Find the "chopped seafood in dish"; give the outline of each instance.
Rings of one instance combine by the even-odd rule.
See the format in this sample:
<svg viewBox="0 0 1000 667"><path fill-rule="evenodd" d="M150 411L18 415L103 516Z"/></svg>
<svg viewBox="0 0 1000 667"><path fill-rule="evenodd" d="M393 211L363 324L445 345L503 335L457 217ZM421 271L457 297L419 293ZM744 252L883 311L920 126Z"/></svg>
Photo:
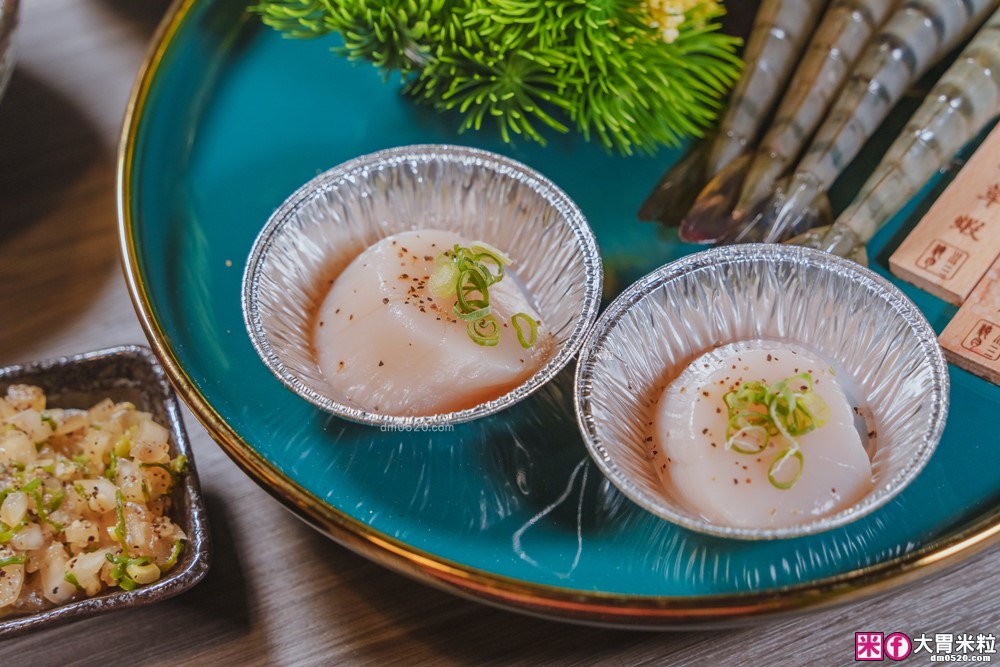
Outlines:
<svg viewBox="0 0 1000 667"><path fill-rule="evenodd" d="M937 83L851 203L832 226L814 229L792 241L797 244L821 249L846 257L852 257L864 262L864 246L887 221L939 170L967 143L1000 113L1000 10L997 10Z"/></svg>
<svg viewBox="0 0 1000 667"><path fill-rule="evenodd" d="M712 138L703 140L662 177L640 208L639 217L645 220L660 220L666 224L677 225L707 181L732 160L754 148L761 127L784 88L791 71L828 0L764 0L757 14L743 57L747 67L731 93L730 103Z"/></svg>
<svg viewBox="0 0 1000 667"><path fill-rule="evenodd" d="M171 490L187 466L183 456L170 459L169 431L130 403L115 403L107 399L85 410L51 408L40 387L14 384L0 401L0 590L0 614L27 614L115 588L126 590L155 582L175 565L188 537L170 518Z"/></svg>
<svg viewBox="0 0 1000 667"><path fill-rule="evenodd" d="M776 189L771 198L723 237L723 244L755 241L775 242L787 239L817 224L820 211L827 207L826 192L876 130L908 88L933 65L984 21L997 6L997 0L913 0L906 3L893 15L862 57L854 74L845 86L791 177Z"/></svg>
<svg viewBox="0 0 1000 667"><path fill-rule="evenodd" d="M710 242L719 239L734 222L741 219L768 195L779 178L790 169L817 128L872 37L898 5L899 0L834 0L824 15L797 68L776 112L775 117L756 150L731 162L710 181L681 225L681 239L693 242Z"/></svg>
<svg viewBox="0 0 1000 667"><path fill-rule="evenodd" d="M714 524L747 528L779 527L808 522L851 506L866 494L872 487L871 461L854 422L858 407L852 408L830 365L809 351L781 342L769 341L744 341L722 346L696 359L665 391L658 406L653 460L666 488L676 491L692 510Z"/></svg>
<svg viewBox="0 0 1000 667"><path fill-rule="evenodd" d="M532 301L509 267L511 260L501 251L481 242L469 242L453 231L419 230L388 236L365 250L335 280L319 308L314 330L314 344L321 369L332 389L349 404L383 414L418 416L464 409L498 398L523 382L547 362L554 345Z"/></svg>

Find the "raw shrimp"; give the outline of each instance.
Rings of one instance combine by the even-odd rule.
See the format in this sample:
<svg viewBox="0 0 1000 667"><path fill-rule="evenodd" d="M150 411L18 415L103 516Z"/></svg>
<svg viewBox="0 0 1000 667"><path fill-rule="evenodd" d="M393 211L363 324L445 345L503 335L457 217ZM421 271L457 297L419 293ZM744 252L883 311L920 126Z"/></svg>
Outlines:
<svg viewBox="0 0 1000 667"><path fill-rule="evenodd" d="M777 111L773 123L755 152L732 161L713 178L702 192L681 227L681 239L693 242L708 242L716 240L770 194L777 179L784 174L798 156L820 123L853 67L872 37L896 7L900 0L834 0L821 21ZM739 198L734 208L732 203L738 193Z"/></svg>
<svg viewBox="0 0 1000 667"><path fill-rule="evenodd" d="M931 91L854 200L831 227L813 230L792 242L819 248L846 257L860 257L865 243L965 144L979 133L1000 111L1000 9L991 17Z"/></svg>
<svg viewBox="0 0 1000 667"><path fill-rule="evenodd" d="M703 141L663 176L641 207L638 216L645 220L660 220L667 224L677 225L704 183L733 159L753 148L761 127L786 83L791 70L828 0L764 0L758 13L743 56L748 67L733 91L730 104L713 139Z"/></svg>
<svg viewBox="0 0 1000 667"><path fill-rule="evenodd" d="M724 237L723 242L782 241L813 226L826 192L871 136L909 86L982 22L997 7L997 0L909 0L892 17L862 57L855 74L846 85L789 181L777 189L771 198L746 224L736 228Z"/></svg>

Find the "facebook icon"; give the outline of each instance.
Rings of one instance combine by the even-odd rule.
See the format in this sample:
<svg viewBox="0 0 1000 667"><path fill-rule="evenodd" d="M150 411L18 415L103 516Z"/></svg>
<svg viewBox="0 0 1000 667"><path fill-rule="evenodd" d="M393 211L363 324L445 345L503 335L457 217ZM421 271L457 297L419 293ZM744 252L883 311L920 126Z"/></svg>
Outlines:
<svg viewBox="0 0 1000 667"><path fill-rule="evenodd" d="M910 655L912 648L912 641L905 633L895 632L884 638L884 654L894 661L899 661L904 659Z"/></svg>

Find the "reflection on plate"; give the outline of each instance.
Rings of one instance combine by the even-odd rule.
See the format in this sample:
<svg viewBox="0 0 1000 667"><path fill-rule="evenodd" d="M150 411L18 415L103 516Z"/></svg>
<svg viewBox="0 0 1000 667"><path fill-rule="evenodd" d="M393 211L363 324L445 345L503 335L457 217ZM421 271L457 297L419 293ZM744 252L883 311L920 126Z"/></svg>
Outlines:
<svg viewBox="0 0 1000 667"><path fill-rule="evenodd" d="M171 456L184 455L188 459L190 473L174 489L172 517L188 537L178 563L157 582L128 591L113 589L101 595L72 602L26 616L0 617L0 639L101 613L130 608L169 598L191 588L206 575L209 563L209 543L208 528L193 458L181 418L179 405L167 379L148 348L137 346L122 346L105 350L0 369L0 393L5 394L10 384L31 384L41 387L48 397L49 405L56 407L87 408L106 398L131 402L140 410L152 413L153 419L171 431Z"/></svg>
<svg viewBox="0 0 1000 667"><path fill-rule="evenodd" d="M605 263L606 299L657 266L699 249L635 221L634 210L669 159L616 158L573 138L553 136L548 147L506 146L488 132L454 136L455 121L411 104L373 70L331 56L327 41L294 42L242 20L244 1L185 1L175 5L137 92L120 161L121 229L128 277L145 327L173 382L222 446L250 475L318 529L377 562L439 586L515 609L586 622L661 627L741 620L851 599L928 572L931 564L953 562L1000 532L1000 468L978 464L993 457L994 434L981 414L1000 405L1000 390L958 370L951 373L952 411L941 445L920 477L887 506L850 526L807 538L750 544L692 533L650 515L629 502L594 469L581 441L572 409L571 372L564 372L531 398L500 414L444 432L386 432L331 417L288 392L260 362L245 335L240 307L241 269L261 225L294 187L335 164L371 151L411 143L464 143L506 154L551 177L579 204L594 230ZM912 207L884 231L869 248L880 274ZM942 328L954 308L903 285L936 329ZM840 202L857 182L877 156L868 153L841 186Z"/></svg>

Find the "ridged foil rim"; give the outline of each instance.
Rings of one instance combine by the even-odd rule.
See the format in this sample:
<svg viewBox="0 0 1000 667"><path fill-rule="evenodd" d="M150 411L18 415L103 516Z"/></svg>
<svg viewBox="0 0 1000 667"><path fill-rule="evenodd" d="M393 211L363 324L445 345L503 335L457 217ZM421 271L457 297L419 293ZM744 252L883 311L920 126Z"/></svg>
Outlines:
<svg viewBox="0 0 1000 667"><path fill-rule="evenodd" d="M857 520L883 506L903 490L927 464L942 436L946 421L949 397L949 379L946 359L932 327L913 302L891 283L866 267L822 251L796 246L773 244L745 244L719 247L696 253L663 266L640 279L619 295L602 314L582 346L575 376L574 400L578 424L591 457L606 477L631 500L655 515L691 530L722 537L744 539L783 539L799 537L833 529ZM928 397L930 404L930 422L916 455L907 466L856 504L840 512L795 526L761 529L724 526L694 519L673 509L665 499L646 494L614 463L601 436L592 411L591 395L596 367L609 336L621 320L659 288L701 269L740 262L760 262L789 261L822 270L840 272L870 288L909 325L930 368L935 390ZM646 341L635 341L641 347Z"/></svg>
<svg viewBox="0 0 1000 667"><path fill-rule="evenodd" d="M416 428L466 422L493 414L515 404L538 390L568 364L576 354L597 317L603 285L603 268L596 239L581 210L564 191L539 172L513 159L485 150L449 144L417 144L386 149L351 159L313 178L297 190L271 215L254 242L243 274L242 307L244 319L253 347L268 369L289 389L315 406L345 419L370 425L403 428ZM361 170L373 167L392 166L414 161L429 162L436 160L458 164L472 164L520 181L542 197L559 213L560 220L570 228L580 250L586 281L583 300L571 334L549 361L526 381L501 397L464 410L420 416L401 416L376 413L341 403L309 387L283 363L271 344L263 327L258 297L264 259L284 226L304 206L317 196L335 188Z"/></svg>

